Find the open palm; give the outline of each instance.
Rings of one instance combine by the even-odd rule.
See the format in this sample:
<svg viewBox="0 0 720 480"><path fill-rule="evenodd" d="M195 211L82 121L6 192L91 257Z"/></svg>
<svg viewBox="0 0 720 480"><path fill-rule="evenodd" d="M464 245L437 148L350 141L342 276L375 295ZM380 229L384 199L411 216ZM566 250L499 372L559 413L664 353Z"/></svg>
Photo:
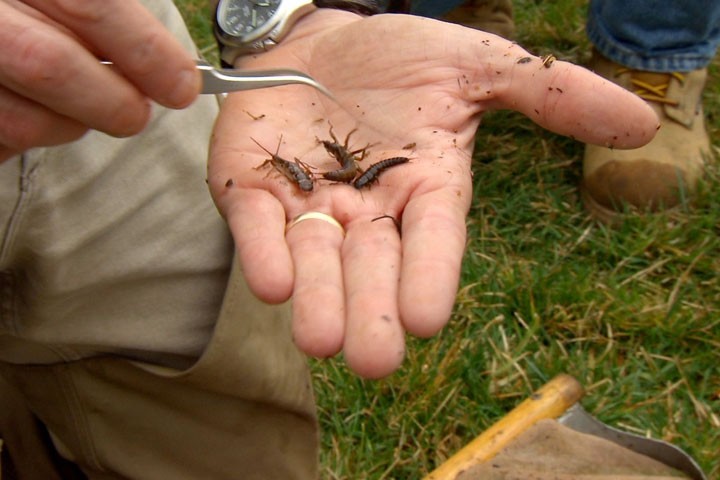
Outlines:
<svg viewBox="0 0 720 480"><path fill-rule="evenodd" d="M474 137L483 111L508 107L522 112L544 127L591 143L610 144L620 148L638 146L650 140L658 123L651 109L633 95L581 68L562 62L544 63L512 43L493 35L428 19L399 15L380 15L364 19L345 12L321 10L303 19L281 45L262 55L242 59L244 68L295 68L310 74L334 93L337 103L306 86L289 86L227 96L211 142L209 181L214 200L230 225L249 285L258 297L271 303L293 298L293 330L296 344L308 354L325 358L343 351L350 367L363 376L375 378L387 375L399 366L404 356L404 332L429 337L447 322L455 299L465 241L465 216L471 203L471 160ZM340 168L318 140L331 140L331 130L342 144L348 135L350 150L367 148L359 166L364 170L386 158L405 157L410 161L383 171L377 180L364 189L323 180L320 173ZM317 179L308 193L268 164L258 169L270 156L261 147L289 161L297 160ZM326 213L341 222L346 234L330 223L315 220L302 222L285 232L286 222L309 211Z"/></svg>

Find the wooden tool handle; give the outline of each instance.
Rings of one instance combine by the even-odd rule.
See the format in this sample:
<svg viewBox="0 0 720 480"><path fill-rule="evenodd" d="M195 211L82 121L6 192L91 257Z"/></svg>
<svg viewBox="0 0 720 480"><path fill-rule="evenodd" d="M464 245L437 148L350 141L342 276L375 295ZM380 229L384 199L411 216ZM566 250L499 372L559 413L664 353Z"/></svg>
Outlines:
<svg viewBox="0 0 720 480"><path fill-rule="evenodd" d="M562 374L555 377L484 432L468 444L428 475L424 480L454 480L458 474L474 465L482 463L492 458L502 449L518 436L540 420L545 419L557 418L582 398L584 391L583 387L576 379L569 375Z"/></svg>

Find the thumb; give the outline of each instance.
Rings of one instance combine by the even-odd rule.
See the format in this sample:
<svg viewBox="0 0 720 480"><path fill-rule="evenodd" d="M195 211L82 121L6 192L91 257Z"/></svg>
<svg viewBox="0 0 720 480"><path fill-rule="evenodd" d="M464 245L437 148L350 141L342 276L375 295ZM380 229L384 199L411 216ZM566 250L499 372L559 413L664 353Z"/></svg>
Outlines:
<svg viewBox="0 0 720 480"><path fill-rule="evenodd" d="M530 55L519 47L515 46L513 54L506 56L497 69L496 81L491 88L479 89L469 84L467 91L471 100L479 102L489 109L509 109L519 111L541 126L553 132L575 138L583 142L618 148L635 148L650 142L659 126L657 115L647 103L636 95L582 67L561 61L551 61Z"/></svg>

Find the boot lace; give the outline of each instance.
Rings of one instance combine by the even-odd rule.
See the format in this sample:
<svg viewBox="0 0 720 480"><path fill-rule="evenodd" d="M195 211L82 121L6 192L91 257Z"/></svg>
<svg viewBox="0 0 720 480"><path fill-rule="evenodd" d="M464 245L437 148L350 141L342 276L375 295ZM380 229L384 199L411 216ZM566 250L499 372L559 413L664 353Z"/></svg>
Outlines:
<svg viewBox="0 0 720 480"><path fill-rule="evenodd" d="M671 78L677 79L680 83L684 83L686 76L679 72L673 72L666 75L667 81L654 85L637 78L631 75L636 71L623 67L616 70L616 75L627 73L631 74L630 82L635 88L634 93L645 100L673 106L677 106L679 102L666 98Z"/></svg>

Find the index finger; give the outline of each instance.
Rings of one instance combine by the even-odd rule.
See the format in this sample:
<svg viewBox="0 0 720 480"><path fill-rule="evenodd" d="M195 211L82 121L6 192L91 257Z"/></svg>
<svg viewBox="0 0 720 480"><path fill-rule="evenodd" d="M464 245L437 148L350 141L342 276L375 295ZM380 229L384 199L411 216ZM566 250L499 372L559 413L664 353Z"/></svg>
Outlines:
<svg viewBox="0 0 720 480"><path fill-rule="evenodd" d="M136 0L29 0L25 2L69 29L94 48L99 54L112 61L141 92L161 104L172 108L181 108L191 103L199 92L200 80L192 56L171 34L166 27ZM166 8L158 7L156 12L169 25L179 26L183 21L168 1Z"/></svg>

